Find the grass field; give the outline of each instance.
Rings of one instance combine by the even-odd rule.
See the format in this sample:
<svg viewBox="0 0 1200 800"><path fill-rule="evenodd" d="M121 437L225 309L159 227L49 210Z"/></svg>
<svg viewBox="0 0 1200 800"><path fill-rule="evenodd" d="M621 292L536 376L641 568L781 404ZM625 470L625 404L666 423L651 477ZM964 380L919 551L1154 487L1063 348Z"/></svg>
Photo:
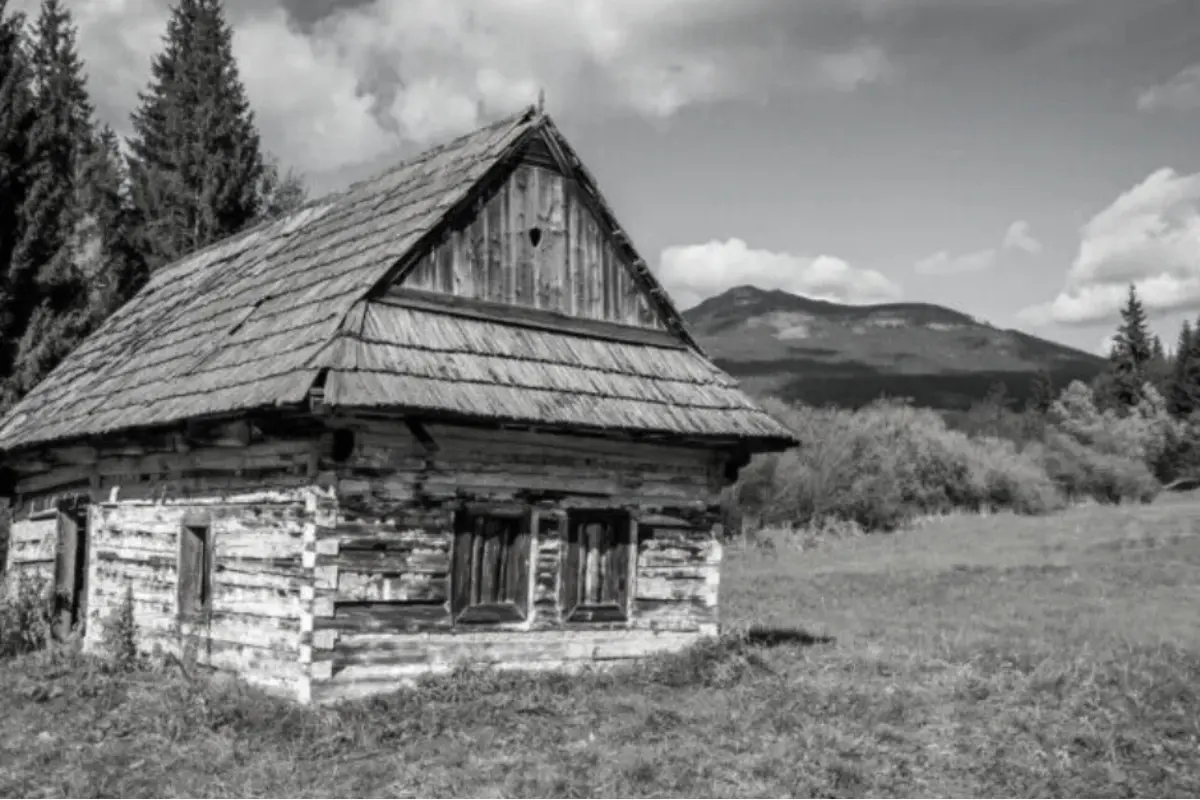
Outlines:
<svg viewBox="0 0 1200 800"><path fill-rule="evenodd" d="M1150 506L1076 509L1049 518L951 517L894 535L847 539L804 551L785 545L728 551L722 602L726 627L754 633L648 666L632 674L569 678L469 677L435 682L423 695L404 694L336 710L301 710L227 683L219 686L165 672L109 676L68 659L37 658L0 665L0 796L781 796L1199 796L1200 781L1200 498L1171 497Z"/></svg>

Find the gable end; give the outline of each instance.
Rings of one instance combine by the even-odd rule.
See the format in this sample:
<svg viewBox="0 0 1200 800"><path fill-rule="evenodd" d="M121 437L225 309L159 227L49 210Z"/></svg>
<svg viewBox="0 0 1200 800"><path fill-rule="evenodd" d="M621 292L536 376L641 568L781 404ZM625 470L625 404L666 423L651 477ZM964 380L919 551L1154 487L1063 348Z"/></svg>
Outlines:
<svg viewBox="0 0 1200 800"><path fill-rule="evenodd" d="M405 289L446 294L466 300L496 303L583 319L664 331L698 350L670 302L617 224L582 164L546 117L540 118L479 188L471 205L447 216L442 228L406 260L407 264L373 294Z"/></svg>

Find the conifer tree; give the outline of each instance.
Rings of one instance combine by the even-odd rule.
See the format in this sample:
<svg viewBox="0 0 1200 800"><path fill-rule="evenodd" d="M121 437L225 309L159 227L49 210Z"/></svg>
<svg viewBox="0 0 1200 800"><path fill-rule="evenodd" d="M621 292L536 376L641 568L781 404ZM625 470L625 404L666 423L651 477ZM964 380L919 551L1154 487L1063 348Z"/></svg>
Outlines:
<svg viewBox="0 0 1200 800"><path fill-rule="evenodd" d="M1200 409L1200 337L1193 328L1187 351L1181 354L1176 368L1170 401L1172 411L1178 416L1187 417Z"/></svg>
<svg viewBox="0 0 1200 800"><path fill-rule="evenodd" d="M144 284L148 276L146 265L131 240L132 211L128 198L126 174L117 136L111 128L104 126L98 132L95 147L84 164L79 193L80 204L86 211L76 232L81 267L89 280L92 324L97 324L131 298Z"/></svg>
<svg viewBox="0 0 1200 800"><path fill-rule="evenodd" d="M133 115L130 172L138 244L151 270L242 229L259 218L262 198L260 192L264 166L258 135L232 51L232 34L219 0L178 0L170 15L163 50L152 62L150 83Z"/></svg>
<svg viewBox="0 0 1200 800"><path fill-rule="evenodd" d="M74 346L87 328L89 286L76 260L75 233L81 212L76 185L85 161L94 146L92 111L71 17L60 0L43 0L30 47L34 119L26 154L32 183L20 213L21 237L9 268L15 284L22 287L22 301L16 308L14 330L20 329L15 363L7 380L5 404L27 392Z"/></svg>
<svg viewBox="0 0 1200 800"><path fill-rule="evenodd" d="M1171 366L1171 384L1165 399L1172 414L1179 416L1187 416L1195 411L1200 401L1200 383L1195 383L1200 375L1195 364L1196 354L1193 347L1196 337L1190 322L1184 318L1180 331L1180 336L1175 346L1175 358Z"/></svg>
<svg viewBox="0 0 1200 800"><path fill-rule="evenodd" d="M1127 301L1121 311L1121 321L1114 340L1109 362L1109 371L1111 375L1111 402L1119 409L1127 409L1136 405L1143 395L1142 387L1148 378L1149 365L1153 356L1153 348L1148 327L1147 315L1133 285L1130 285Z"/></svg>
<svg viewBox="0 0 1200 800"><path fill-rule="evenodd" d="M1167 397L1170 387L1172 372L1171 361L1159 336L1156 334L1151 336L1151 356L1146 368L1146 379L1159 393L1163 398Z"/></svg>
<svg viewBox="0 0 1200 800"><path fill-rule="evenodd" d="M0 0L0 381L9 374L15 361L15 343L26 318L24 310L31 288L32 276L13 269L13 256L18 247L21 233L21 211L28 193L30 180L27 158L29 136L33 120L30 64L24 36L25 16L11 9L8 0Z"/></svg>
<svg viewBox="0 0 1200 800"><path fill-rule="evenodd" d="M1045 369L1040 369L1035 375L1032 383L1029 401L1027 406L1028 410L1045 415L1051 406L1055 398L1053 383L1050 373Z"/></svg>

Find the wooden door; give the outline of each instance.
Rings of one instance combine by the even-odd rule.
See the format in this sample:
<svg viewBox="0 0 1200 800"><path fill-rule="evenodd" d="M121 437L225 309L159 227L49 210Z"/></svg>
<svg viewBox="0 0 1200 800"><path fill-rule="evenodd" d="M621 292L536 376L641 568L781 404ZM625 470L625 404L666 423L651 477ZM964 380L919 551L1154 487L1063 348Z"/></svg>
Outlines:
<svg viewBox="0 0 1200 800"><path fill-rule="evenodd" d="M86 619L86 583L88 555L87 506L78 506L70 509L59 509L58 520L55 577L56 607L59 624L67 630L78 624L81 630Z"/></svg>

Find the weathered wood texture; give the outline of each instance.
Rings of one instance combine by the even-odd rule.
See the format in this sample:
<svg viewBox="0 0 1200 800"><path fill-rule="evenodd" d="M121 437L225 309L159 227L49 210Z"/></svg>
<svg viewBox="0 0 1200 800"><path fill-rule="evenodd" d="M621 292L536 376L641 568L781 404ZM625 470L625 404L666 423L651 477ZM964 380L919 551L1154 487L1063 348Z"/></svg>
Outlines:
<svg viewBox="0 0 1200 800"><path fill-rule="evenodd" d="M341 417L329 423L356 433L350 457L334 462L327 441L321 459L319 483L338 494L337 522L319 533L317 567L334 588L330 602L314 614L312 690L315 700L329 700L384 689L408 678L461 663L540 669L632 658L680 646L716 631L721 547L713 529L718 520L722 457L711 450L570 436L431 425L415 436L401 420ZM484 579L484 595L504 582L504 608L484 603L480 614L461 613L471 593L454 585L463 573L460 546L455 544L455 510L520 518L524 527L511 544L528 559L519 570ZM612 551L604 564L570 561L569 520L606 519L599 511L612 511L629 523L629 543ZM597 572L599 582L621 580L620 586L598 589L597 598L621 607L620 613L567 613L563 574L571 569ZM464 563L478 565L490 542Z"/></svg>
<svg viewBox="0 0 1200 800"><path fill-rule="evenodd" d="M18 463L21 480L10 560L21 569L53 577L60 508L88 503L87 647L97 646L106 620L131 590L141 648L193 653L200 662L307 701L333 699L395 686L407 678L465 662L509 668L568 669L674 649L716 630L721 549L715 535L725 455L705 448L522 431L411 423L398 418L328 415L325 435L309 440L263 440L233 436L218 448L212 438L169 453L151 436L137 445L98 443L92 453L51 451ZM610 518L627 536L617 549L573 552L581 522ZM512 525L472 524L458 533L473 549L468 560L455 548L457 513L465 509L485 520L506 514ZM211 565L206 580L180 584L180 565ZM475 573L480 583L455 601L455 575ZM195 598L191 613L179 612L183 595Z"/></svg>
<svg viewBox="0 0 1200 800"><path fill-rule="evenodd" d="M19 476L8 565L12 574L54 580L66 587L72 559L62 553L73 519L81 522L86 569L79 606L86 614L85 646L95 648L102 639L105 619L123 603L131 588L139 648L193 654L201 664L238 673L251 682L305 699L309 693L301 627L312 628L311 597L314 580L318 493L313 487L319 438L297 423L291 438L265 434L244 419L189 428L186 434L148 432L86 446L48 447L10 460Z"/></svg>
<svg viewBox="0 0 1200 800"><path fill-rule="evenodd" d="M44 513L35 518L15 519L12 523L5 573L15 580L26 579L42 581L53 579L57 543L58 521L57 514L52 512L48 515Z"/></svg>
<svg viewBox="0 0 1200 800"><path fill-rule="evenodd" d="M405 288L426 290L544 310L590 319L663 330L663 322L634 278L635 273L572 184L556 170L526 163L519 165L499 190L488 199L472 222L458 230L421 259L403 281Z"/></svg>
<svg viewBox="0 0 1200 800"><path fill-rule="evenodd" d="M98 502L111 499L166 500L196 496L211 497L225 493L275 489L292 489L310 484L309 469L318 437L302 416L268 417L260 420L230 419L198 424L186 429L162 429L107 437L89 445L47 446L8 457L5 464L17 474L12 516L18 520L47 511L64 502Z"/></svg>
<svg viewBox="0 0 1200 800"><path fill-rule="evenodd" d="M474 630L463 634L441 633L406 635L367 633L345 635L337 643L337 669L328 680L313 681L313 702L332 703L396 690L424 676L448 672L465 664L504 670L579 672L586 669L604 668L659 653L676 652L697 641L700 635L696 632L617 630L572 630L519 632Z"/></svg>
<svg viewBox="0 0 1200 800"><path fill-rule="evenodd" d="M200 505L189 501L100 503L92 508L90 531L92 550L90 569L86 646L95 647L101 638L105 619L123 604L130 589L140 649L194 654L199 663L239 674L254 684L297 693L305 673L300 657L303 587L309 582L303 559L303 538L306 515L303 489L288 496L230 498ZM181 540L189 528L206 528L212 548L207 605L188 614L180 614L180 592Z"/></svg>

